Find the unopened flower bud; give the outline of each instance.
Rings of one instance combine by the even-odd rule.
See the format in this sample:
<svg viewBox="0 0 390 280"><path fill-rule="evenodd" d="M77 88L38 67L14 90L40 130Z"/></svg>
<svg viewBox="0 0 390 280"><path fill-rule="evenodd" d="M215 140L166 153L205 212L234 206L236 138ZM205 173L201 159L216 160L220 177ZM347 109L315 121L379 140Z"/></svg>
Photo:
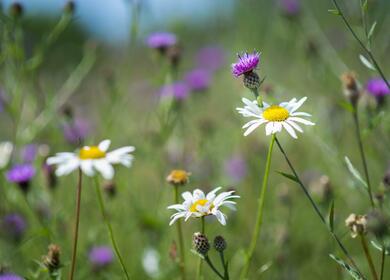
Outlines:
<svg viewBox="0 0 390 280"><path fill-rule="evenodd" d="M23 12L23 7L21 3L15 2L10 6L9 11L10 15L15 18L18 18L22 16Z"/></svg>
<svg viewBox="0 0 390 280"><path fill-rule="evenodd" d="M214 246L215 250L219 252L223 252L226 249L227 245L227 244L225 240L222 236L216 236L214 240Z"/></svg>
<svg viewBox="0 0 390 280"><path fill-rule="evenodd" d="M192 174L184 170L172 170L170 174L167 176L166 181L171 184L175 186L178 186L187 184L189 181L189 176Z"/></svg>
<svg viewBox="0 0 390 280"><path fill-rule="evenodd" d="M166 55L170 62L173 68L177 68L180 62L182 54L182 49L181 47L177 45L172 45L174 46L169 47L166 52Z"/></svg>
<svg viewBox="0 0 390 280"><path fill-rule="evenodd" d="M203 234L199 232L195 232L193 236L193 246L196 251L197 252L202 255L204 256L207 255L207 254L210 249L210 245L206 235Z"/></svg>
<svg viewBox="0 0 390 280"><path fill-rule="evenodd" d="M358 100L360 96L360 88L357 81L354 73L344 73L341 77L341 82L342 80L344 94L349 101L350 101L353 106L356 106Z"/></svg>
<svg viewBox="0 0 390 280"><path fill-rule="evenodd" d="M55 244L51 244L48 248L48 253L47 255L43 257L43 263L48 269L51 272L58 270L61 267L60 256L61 251L59 246Z"/></svg>
<svg viewBox="0 0 390 280"><path fill-rule="evenodd" d="M260 78L258 74L254 71L251 71L244 74L244 76L243 83L244 81L244 86L251 90L258 89L260 86Z"/></svg>
<svg viewBox="0 0 390 280"><path fill-rule="evenodd" d="M65 4L64 11L66 13L73 14L75 10L75 5L74 1L69 1Z"/></svg>
<svg viewBox="0 0 390 280"><path fill-rule="evenodd" d="M350 228L352 238L354 238L360 235L366 234L367 230L367 219L366 215L362 215L350 214L348 218L345 221L346 226Z"/></svg>

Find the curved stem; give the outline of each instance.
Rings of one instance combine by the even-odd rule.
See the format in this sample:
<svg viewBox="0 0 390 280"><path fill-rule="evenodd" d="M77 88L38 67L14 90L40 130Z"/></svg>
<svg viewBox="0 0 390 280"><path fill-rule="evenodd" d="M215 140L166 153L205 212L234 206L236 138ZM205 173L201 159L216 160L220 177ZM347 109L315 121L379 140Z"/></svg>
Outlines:
<svg viewBox="0 0 390 280"><path fill-rule="evenodd" d="M76 261L77 252L78 234L79 227L80 213L81 198L82 184L82 172L80 168L79 170L78 183L77 187L76 204L76 218L74 228L73 243L73 247L71 265L71 271L69 277L70 280L74 280L74 276Z"/></svg>
<svg viewBox="0 0 390 280"><path fill-rule="evenodd" d="M199 258L199 261L197 267L196 276L196 280L197 280L201 279L202 269L202 258ZM201 218L201 233L204 234L205 234L205 219L203 215Z"/></svg>
<svg viewBox="0 0 390 280"><path fill-rule="evenodd" d="M205 261L210 267L220 278L224 280L225 279L223 275L218 271L212 263L207 254L205 257Z"/></svg>
<svg viewBox="0 0 390 280"><path fill-rule="evenodd" d="M179 265L181 273L181 278L184 280L186 279L185 258L185 251L183 235L181 222L179 219L176 224L179 243L180 256ZM176 204L179 203L179 197L178 186L174 186L175 192L175 202Z"/></svg>
<svg viewBox="0 0 390 280"><path fill-rule="evenodd" d="M229 274L228 269L226 261L225 263L224 253L225 252L221 251L219 253L222 265L223 265L224 271L224 279L229 280Z"/></svg>
<svg viewBox="0 0 390 280"><path fill-rule="evenodd" d="M121 267L126 279L129 280L130 278L129 274L124 264L124 263L123 259L121 255L114 236L113 230L106 212L103 200L103 196L102 195L97 177L95 177L95 187L101 212L102 215L107 227L111 241L112 244L116 255L119 261Z"/></svg>
<svg viewBox="0 0 390 280"><path fill-rule="evenodd" d="M358 109L356 105L353 112L353 114L354 122L356 130L356 136L358 141L360 156L361 154L361 158L363 165L364 171L367 184L367 190L369 197L371 205L374 209L375 206L373 198L372 193L371 185L369 175L368 168L365 155L361 134L358 116Z"/></svg>
<svg viewBox="0 0 390 280"><path fill-rule="evenodd" d="M266 192L268 184L268 180L271 162L273 146L276 138L275 134L273 134L270 143L267 156L265 170L263 178L262 187L258 201L258 206L255 227L252 236L249 248L247 254L246 262L239 279L246 279L248 275L249 271L250 264L252 260L254 252L256 248L257 241L259 237L261 232L261 228L263 217L263 211L265 199Z"/></svg>
<svg viewBox="0 0 390 280"><path fill-rule="evenodd" d="M276 142L278 146L279 149L283 155L294 176L298 184L299 185L311 204L313 208L319 217L322 222L327 228L329 232L334 239L338 245L350 262L358 272L362 275L362 274L355 262L343 244L339 238L328 225L324 217L305 186L300 179L296 171L284 150L281 145L278 139L276 137Z"/></svg>
<svg viewBox="0 0 390 280"><path fill-rule="evenodd" d="M332 0L333 3L338 12L346 26L351 33L355 39L370 58L371 59L373 63L375 68L380 75L383 80L387 85L390 89L390 84L388 80L386 78L382 70L373 55L370 49L366 47L364 43L362 41L357 35L352 28L341 9L337 2L337 0Z"/></svg>
<svg viewBox="0 0 390 280"><path fill-rule="evenodd" d="M372 274L374 280L378 280L378 278L373 261L371 255L369 251L365 237L362 233L360 236L361 243L366 257L366 258L370 268L370 270Z"/></svg>

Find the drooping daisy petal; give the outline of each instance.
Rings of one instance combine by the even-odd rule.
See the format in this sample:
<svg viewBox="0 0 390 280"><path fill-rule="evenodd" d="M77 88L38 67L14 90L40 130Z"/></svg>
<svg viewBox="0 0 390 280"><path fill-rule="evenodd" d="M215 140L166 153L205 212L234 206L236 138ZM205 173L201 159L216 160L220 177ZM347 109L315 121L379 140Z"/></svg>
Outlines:
<svg viewBox="0 0 390 280"><path fill-rule="evenodd" d="M106 152L108 149L111 143L111 141L107 139L105 140L104 140L101 142L100 142L98 146L101 151Z"/></svg>

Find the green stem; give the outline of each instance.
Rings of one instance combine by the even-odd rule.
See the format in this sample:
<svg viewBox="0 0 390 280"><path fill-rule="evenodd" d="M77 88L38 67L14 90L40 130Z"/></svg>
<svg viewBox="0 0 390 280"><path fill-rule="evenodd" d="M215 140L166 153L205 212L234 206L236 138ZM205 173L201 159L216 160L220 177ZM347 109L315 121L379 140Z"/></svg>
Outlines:
<svg viewBox="0 0 390 280"><path fill-rule="evenodd" d="M362 233L360 236L361 243L366 257L366 258L370 268L370 270L372 274L374 280L378 280L378 278L373 261L371 255L369 251L365 237Z"/></svg>
<svg viewBox="0 0 390 280"><path fill-rule="evenodd" d="M196 276L196 280L197 280L201 279L202 269L202 258L199 258L199 261L197 267ZM205 223L204 216L202 216L201 219L201 233L204 234L205 234Z"/></svg>
<svg viewBox="0 0 390 280"><path fill-rule="evenodd" d="M71 271L69 276L69 280L73 280L74 279L74 275L76 262L77 253L78 233L79 229L80 211L81 200L82 182L82 172L80 168L79 170L78 182L77 186L76 205L76 218L74 228L73 243L73 247L71 265Z"/></svg>
<svg viewBox="0 0 390 280"><path fill-rule="evenodd" d="M278 139L276 137L276 142L279 149L283 155L287 163L296 179L298 184L310 202L313 208L319 217L322 222L327 228L329 232L334 239L338 245L350 262L358 272L362 275L362 274L359 269L355 262L339 238L329 226L326 221L324 217L305 186L300 179L296 171L284 150L281 145Z"/></svg>
<svg viewBox="0 0 390 280"><path fill-rule="evenodd" d="M356 136L358 141L360 156L361 154L361 159L363 164L364 172L367 184L367 190L369 197L371 205L374 209L375 206L373 198L372 193L371 185L369 175L368 168L364 151L363 144L361 136L361 131L359 123L357 107L356 105L353 112L353 116L356 130Z"/></svg>
<svg viewBox="0 0 390 280"><path fill-rule="evenodd" d="M384 274L384 269L386 254L386 248L383 244L382 248L381 263L380 279L381 280L383 280Z"/></svg>
<svg viewBox="0 0 390 280"><path fill-rule="evenodd" d="M229 280L229 274L227 264L224 257L224 253L225 252L221 251L219 253L222 265L223 265L224 271L224 278L225 280Z"/></svg>
<svg viewBox="0 0 390 280"><path fill-rule="evenodd" d="M390 89L390 84L376 60L373 55L370 49L366 47L364 43L362 41L357 35L352 28L348 21L337 2L337 0L332 0L333 3L338 12L346 26L353 36L358 43L361 47L366 53L369 56L373 63L375 68L380 75L383 80L387 85Z"/></svg>
<svg viewBox="0 0 390 280"><path fill-rule="evenodd" d="M223 275L218 271L212 263L207 254L204 259L205 259L205 261L210 267L220 278L224 280L225 279Z"/></svg>
<svg viewBox="0 0 390 280"><path fill-rule="evenodd" d="M179 219L176 223L178 238L179 242L179 246L180 256L179 265L181 273L181 278L184 280L186 279L185 258L185 251L183 235L181 222ZM178 204L179 202L179 195L178 186L174 186L175 194L175 203Z"/></svg>
<svg viewBox="0 0 390 280"><path fill-rule="evenodd" d="M263 211L265 199L266 192L268 184L268 180L271 162L273 146L276 138L275 134L273 134L270 143L267 156L264 176L263 179L261 192L258 201L258 207L257 211L256 224L254 230L252 234L251 242L247 253L246 262L243 269L241 274L240 279L246 279L248 275L249 271L250 264L252 260L254 252L256 248L257 241L259 237L261 232L261 228L263 217Z"/></svg>
<svg viewBox="0 0 390 280"><path fill-rule="evenodd" d="M103 196L102 195L97 177L95 177L95 187L101 212L101 213L106 224L113 247L116 255L119 261L121 267L126 279L129 280L130 278L129 274L124 264L124 263L123 259L121 255L114 236L113 230L106 212L103 200Z"/></svg>

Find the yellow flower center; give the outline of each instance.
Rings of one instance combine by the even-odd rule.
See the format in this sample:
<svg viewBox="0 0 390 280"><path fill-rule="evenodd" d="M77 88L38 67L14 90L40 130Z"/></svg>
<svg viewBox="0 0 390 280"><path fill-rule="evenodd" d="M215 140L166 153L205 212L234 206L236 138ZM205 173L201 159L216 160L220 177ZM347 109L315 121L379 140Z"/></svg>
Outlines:
<svg viewBox="0 0 390 280"><path fill-rule="evenodd" d="M288 110L280 106L276 105L272 105L263 112L263 116L266 120L275 122L276 121L284 121L289 118L289 114Z"/></svg>
<svg viewBox="0 0 390 280"><path fill-rule="evenodd" d="M106 155L106 153L104 152L96 146L84 146L79 152L79 158L84 160L89 159L97 159L104 158Z"/></svg>
<svg viewBox="0 0 390 280"><path fill-rule="evenodd" d="M203 206L205 206L209 201L206 199L201 199L199 200L198 200L194 203L191 205L190 210L192 212L198 212L197 207L198 205ZM211 205L210 208L210 210L215 206Z"/></svg>

